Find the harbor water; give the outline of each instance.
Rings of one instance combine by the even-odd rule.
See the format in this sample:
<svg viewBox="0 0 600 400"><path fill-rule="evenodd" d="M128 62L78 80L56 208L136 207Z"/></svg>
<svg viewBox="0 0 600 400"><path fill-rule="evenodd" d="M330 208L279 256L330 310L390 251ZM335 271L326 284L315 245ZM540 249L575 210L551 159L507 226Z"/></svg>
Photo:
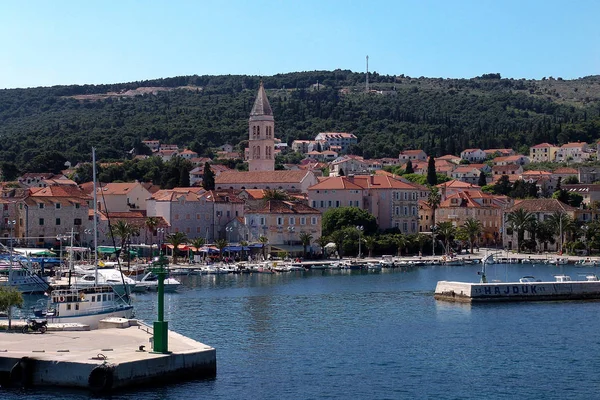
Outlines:
<svg viewBox="0 0 600 400"><path fill-rule="evenodd" d="M385 399L587 399L598 398L600 391L600 335L599 302L534 302L495 304L457 304L434 301L433 293L437 280L478 281L478 265L453 267L425 267L374 272L352 271L319 271L272 274L180 276L183 286L179 292L167 295L165 313L171 329L216 348L218 370L216 379L175 384L156 388L142 388L113 395L112 399ZM532 275L539 279L552 280L555 274L565 273L576 279L586 279L580 275L596 272L590 267L535 265L495 265L488 267L488 279L515 280L524 275ZM39 389L3 391L2 399L91 399L87 392ZM154 320L156 313L156 294L136 295L134 301L136 316L147 321Z"/></svg>

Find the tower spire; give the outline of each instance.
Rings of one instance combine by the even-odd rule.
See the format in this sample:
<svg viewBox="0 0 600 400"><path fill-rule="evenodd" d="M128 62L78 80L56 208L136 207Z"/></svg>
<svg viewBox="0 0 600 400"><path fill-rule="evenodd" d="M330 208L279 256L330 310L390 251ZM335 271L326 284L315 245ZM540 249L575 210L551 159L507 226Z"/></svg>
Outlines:
<svg viewBox="0 0 600 400"><path fill-rule="evenodd" d="M254 116L267 115L271 116L273 115L271 107L264 89L263 81L261 80L257 96L254 103L250 116Z"/></svg>

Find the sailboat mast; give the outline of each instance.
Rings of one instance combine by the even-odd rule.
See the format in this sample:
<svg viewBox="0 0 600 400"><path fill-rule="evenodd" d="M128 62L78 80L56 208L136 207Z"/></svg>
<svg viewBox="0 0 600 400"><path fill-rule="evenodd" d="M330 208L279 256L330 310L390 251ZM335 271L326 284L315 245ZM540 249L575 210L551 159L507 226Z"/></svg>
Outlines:
<svg viewBox="0 0 600 400"><path fill-rule="evenodd" d="M98 263L97 244L98 237L97 232L98 232L97 225L97 201L96 178L96 167L95 148L92 148L93 177L93 203L94 201L93 208L94 212L93 213L93 226L94 248L94 257L95 279L95 285L98 281L98 272L97 267Z"/></svg>

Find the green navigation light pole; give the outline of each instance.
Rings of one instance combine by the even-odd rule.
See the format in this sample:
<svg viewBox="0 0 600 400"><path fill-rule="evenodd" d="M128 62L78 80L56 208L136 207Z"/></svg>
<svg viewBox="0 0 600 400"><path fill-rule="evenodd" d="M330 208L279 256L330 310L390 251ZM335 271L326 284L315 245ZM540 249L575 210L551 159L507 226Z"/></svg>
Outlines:
<svg viewBox="0 0 600 400"><path fill-rule="evenodd" d="M153 263L152 272L156 274L158 278L158 320L154 322L153 327L154 332L153 345L153 352L156 353L166 354L170 353L168 349L168 321L164 321L164 281L167 275L167 270L165 266L167 262L165 256L161 255Z"/></svg>

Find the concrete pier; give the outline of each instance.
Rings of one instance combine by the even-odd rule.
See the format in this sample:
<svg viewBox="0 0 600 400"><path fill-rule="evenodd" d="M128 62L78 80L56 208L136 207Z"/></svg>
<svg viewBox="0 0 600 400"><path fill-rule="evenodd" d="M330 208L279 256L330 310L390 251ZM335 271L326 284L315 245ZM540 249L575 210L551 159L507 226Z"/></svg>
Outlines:
<svg viewBox="0 0 600 400"><path fill-rule="evenodd" d="M216 349L171 331L168 332L170 354L156 354L151 351L152 328L135 320L110 319L102 322L99 330L83 331L49 331L44 334L0 333L0 385L23 387L32 386L53 386L90 389L95 392L110 392L114 390L142 385L164 383L192 379L213 378L216 374Z"/></svg>
<svg viewBox="0 0 600 400"><path fill-rule="evenodd" d="M533 282L483 283L475 283L444 281L439 281L436 286L434 296L436 300L455 302L490 302L533 301L578 300L589 300L600 299L600 281L569 281L562 282L547 282L537 281Z"/></svg>

